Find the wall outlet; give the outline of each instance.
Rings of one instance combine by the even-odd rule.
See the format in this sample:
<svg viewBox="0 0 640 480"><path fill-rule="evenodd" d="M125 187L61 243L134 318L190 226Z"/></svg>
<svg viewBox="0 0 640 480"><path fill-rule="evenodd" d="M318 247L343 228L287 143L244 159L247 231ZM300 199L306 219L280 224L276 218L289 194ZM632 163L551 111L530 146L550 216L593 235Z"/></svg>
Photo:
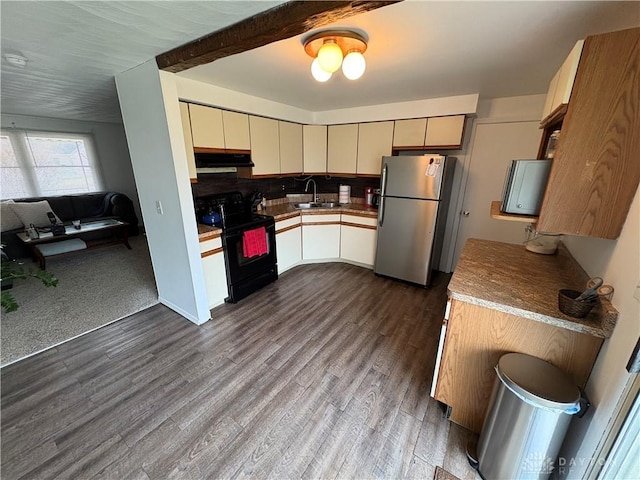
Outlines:
<svg viewBox="0 0 640 480"><path fill-rule="evenodd" d="M155 200L156 210L159 215L163 215L163 210L162 205L160 200Z"/></svg>

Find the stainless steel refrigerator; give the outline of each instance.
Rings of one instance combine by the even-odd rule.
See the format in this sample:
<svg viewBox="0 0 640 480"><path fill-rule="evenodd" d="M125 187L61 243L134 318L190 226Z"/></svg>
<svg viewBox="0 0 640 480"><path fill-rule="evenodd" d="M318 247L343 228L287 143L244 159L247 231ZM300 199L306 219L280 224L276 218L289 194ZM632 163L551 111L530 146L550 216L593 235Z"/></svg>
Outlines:
<svg viewBox="0 0 640 480"><path fill-rule="evenodd" d="M455 158L448 158L440 155L404 156L382 157L381 188L378 219L377 246L374 273L425 286L429 285L432 269L439 264L455 165Z"/></svg>

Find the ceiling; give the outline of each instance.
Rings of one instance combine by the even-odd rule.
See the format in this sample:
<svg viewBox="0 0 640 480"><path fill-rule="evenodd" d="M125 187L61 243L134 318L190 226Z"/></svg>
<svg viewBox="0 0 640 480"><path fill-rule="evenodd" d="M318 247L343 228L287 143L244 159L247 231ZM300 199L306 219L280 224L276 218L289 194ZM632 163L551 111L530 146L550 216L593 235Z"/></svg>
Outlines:
<svg viewBox="0 0 640 480"><path fill-rule="evenodd" d="M308 110L316 111L473 93L479 93L483 98L545 93L550 79L577 39L593 34L640 25L640 2L585 1L473 2L409 0L340 21L335 27L350 27L365 31L369 39L366 74L359 80L350 82L339 74L324 84L313 81L309 69L311 60L304 52L302 35L223 59L177 74ZM1 4L1 53L21 53L29 59L26 69L10 66L3 60L1 66L1 107L3 113L110 122L121 122L113 76L172 48L267 9L282 1L144 1L30 2L2 0Z"/></svg>

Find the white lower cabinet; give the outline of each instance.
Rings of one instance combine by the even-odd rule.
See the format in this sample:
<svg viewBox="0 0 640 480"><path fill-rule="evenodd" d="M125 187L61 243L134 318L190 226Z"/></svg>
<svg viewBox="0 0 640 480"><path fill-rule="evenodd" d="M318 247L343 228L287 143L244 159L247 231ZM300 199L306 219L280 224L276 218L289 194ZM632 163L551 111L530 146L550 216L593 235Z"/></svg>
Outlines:
<svg viewBox="0 0 640 480"><path fill-rule="evenodd" d="M340 214L303 215L302 216L302 252L303 260L340 259Z"/></svg>
<svg viewBox="0 0 640 480"><path fill-rule="evenodd" d="M276 222L276 245L278 265L278 273L280 274L300 263L302 259L302 230L300 226L300 216Z"/></svg>
<svg viewBox="0 0 640 480"><path fill-rule="evenodd" d="M228 294L225 260L220 237L200 243L201 252L207 293L208 307L212 308L223 303Z"/></svg>
<svg viewBox="0 0 640 480"><path fill-rule="evenodd" d="M340 243L340 257L345 260L368 266L373 267L375 260L377 233L376 229L377 219L372 217L365 217L343 214L342 219Z"/></svg>

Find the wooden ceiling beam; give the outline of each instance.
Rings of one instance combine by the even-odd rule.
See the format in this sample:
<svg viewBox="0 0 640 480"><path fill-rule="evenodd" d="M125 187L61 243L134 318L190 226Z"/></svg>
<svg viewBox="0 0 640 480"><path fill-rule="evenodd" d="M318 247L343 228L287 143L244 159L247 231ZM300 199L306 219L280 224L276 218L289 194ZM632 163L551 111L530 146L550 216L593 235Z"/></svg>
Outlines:
<svg viewBox="0 0 640 480"><path fill-rule="evenodd" d="M396 3L403 0L383 1L301 1L297 0L282 4L159 55L155 58L159 69L175 73L214 61L221 58L246 51L307 32L333 23L345 18Z"/></svg>

